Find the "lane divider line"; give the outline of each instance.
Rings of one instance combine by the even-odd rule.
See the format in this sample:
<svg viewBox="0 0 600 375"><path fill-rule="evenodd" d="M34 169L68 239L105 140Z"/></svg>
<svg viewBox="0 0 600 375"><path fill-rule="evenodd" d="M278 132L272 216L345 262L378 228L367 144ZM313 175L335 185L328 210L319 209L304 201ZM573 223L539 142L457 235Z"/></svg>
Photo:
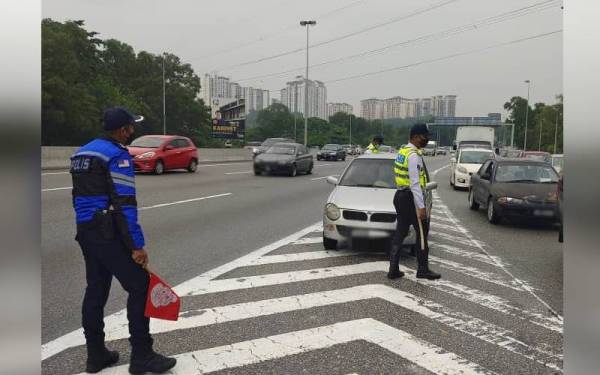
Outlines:
<svg viewBox="0 0 600 375"><path fill-rule="evenodd" d="M180 204L194 202L199 201L216 198L228 196L232 195L232 193L225 193L216 195L209 196L196 198L166 203L158 204L155 205L138 208L138 211L151 209L165 207Z"/></svg>
<svg viewBox="0 0 600 375"><path fill-rule="evenodd" d="M43 189L41 190L42 192L53 191L65 190L72 189L72 187L70 186L68 187L51 188Z"/></svg>
<svg viewBox="0 0 600 375"><path fill-rule="evenodd" d="M236 172L230 172L224 173L225 175L229 175L246 174L253 173L253 171L240 171Z"/></svg>

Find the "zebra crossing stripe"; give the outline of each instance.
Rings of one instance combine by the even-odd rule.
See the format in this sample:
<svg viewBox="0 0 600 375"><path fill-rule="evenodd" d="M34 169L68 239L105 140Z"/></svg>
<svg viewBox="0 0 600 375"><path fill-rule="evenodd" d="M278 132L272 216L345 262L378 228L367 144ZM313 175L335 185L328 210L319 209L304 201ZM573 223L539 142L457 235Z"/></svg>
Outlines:
<svg viewBox="0 0 600 375"><path fill-rule="evenodd" d="M151 333L154 334L192 328L269 315L375 298L379 298L422 315L437 322L453 328L458 331L494 345L499 346L511 352L537 362L555 370L561 371L562 355L552 353L540 348L531 346L522 342L510 331L464 313L449 310L440 304L413 295L395 288L379 284L371 284L342 289L237 304L182 312L177 322L168 322L157 320L152 320ZM106 341L128 338L129 334L126 317L121 315L118 319L113 319L107 323ZM85 344L84 336L79 336L78 343L72 343L76 346Z"/></svg>
<svg viewBox="0 0 600 375"><path fill-rule="evenodd" d="M290 244L295 245L311 244L322 243L323 239L322 237L307 237L296 240Z"/></svg>
<svg viewBox="0 0 600 375"><path fill-rule="evenodd" d="M323 259L341 257L345 257L359 255L365 253L346 251L341 250L339 251L314 251L308 252L277 255L266 255L252 261L248 264L249 266L271 264L284 263L298 261L316 260Z"/></svg>
<svg viewBox="0 0 600 375"><path fill-rule="evenodd" d="M335 345L361 340L380 346L436 374L458 375L475 374L494 374L482 367L440 347L424 341L402 330L390 326L373 319L367 318L271 336L177 355L178 365L171 370L171 374L181 375L204 374L248 365L331 347ZM127 364L109 369L106 374L116 375L127 374Z"/></svg>

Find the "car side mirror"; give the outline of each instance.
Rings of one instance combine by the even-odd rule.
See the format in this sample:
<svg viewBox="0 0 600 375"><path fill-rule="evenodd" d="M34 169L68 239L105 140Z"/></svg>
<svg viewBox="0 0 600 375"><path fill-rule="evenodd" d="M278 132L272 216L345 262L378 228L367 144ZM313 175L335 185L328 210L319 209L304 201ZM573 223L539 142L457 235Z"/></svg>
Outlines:
<svg viewBox="0 0 600 375"><path fill-rule="evenodd" d="M491 179L491 176L489 172L484 172L481 176L482 179L489 180Z"/></svg>
<svg viewBox="0 0 600 375"><path fill-rule="evenodd" d="M457 150L457 145L453 145L453 150L457 151L455 150Z"/></svg>
<svg viewBox="0 0 600 375"><path fill-rule="evenodd" d="M426 190L429 191L437 189L438 185L438 183L434 181L430 182L429 181L426 185Z"/></svg>
<svg viewBox="0 0 600 375"><path fill-rule="evenodd" d="M166 145L164 149L166 151L175 149L174 148L174 146L170 145Z"/></svg>
<svg viewBox="0 0 600 375"><path fill-rule="evenodd" d="M326 180L327 182L328 183L333 185L337 185L338 184L338 180L337 178L332 176L328 176Z"/></svg>

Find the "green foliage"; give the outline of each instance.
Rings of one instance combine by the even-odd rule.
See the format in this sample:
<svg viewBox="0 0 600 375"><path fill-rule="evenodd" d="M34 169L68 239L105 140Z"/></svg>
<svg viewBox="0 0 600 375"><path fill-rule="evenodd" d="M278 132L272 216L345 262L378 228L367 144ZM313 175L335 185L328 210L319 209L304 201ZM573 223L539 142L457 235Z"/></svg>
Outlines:
<svg viewBox="0 0 600 375"><path fill-rule="evenodd" d="M133 112L143 114L145 118L143 125L137 135L163 133L162 70L163 61L165 66L167 133L184 135L192 138L198 146L222 146L222 142L210 138L210 122L208 110L198 96L200 89L200 80L189 64L182 63L178 57L172 54L156 55L143 51L136 54L133 47L114 39L102 41L96 38L97 33L85 31L84 21L69 21L62 23L45 18L42 22L42 145L80 145L101 133L101 115L105 108L118 105L125 106Z"/></svg>

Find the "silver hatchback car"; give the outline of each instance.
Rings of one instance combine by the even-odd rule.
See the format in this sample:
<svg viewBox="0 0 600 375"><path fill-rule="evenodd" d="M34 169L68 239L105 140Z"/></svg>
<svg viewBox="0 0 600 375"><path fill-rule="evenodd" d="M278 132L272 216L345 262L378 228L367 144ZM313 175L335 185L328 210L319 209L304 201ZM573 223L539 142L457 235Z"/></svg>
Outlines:
<svg viewBox="0 0 600 375"><path fill-rule="evenodd" d="M396 213L393 201L396 190L394 171L394 162L397 155L390 153L381 153L377 154L365 154L351 161L342 174L339 179L329 176L326 181L335 186L324 207L323 220L323 244L325 249L332 250L336 249L339 243L357 239L384 240L392 237L396 227ZM437 188L437 182L429 182L426 191L426 210L430 215L432 203L432 190ZM415 238L411 228L410 237Z"/></svg>

